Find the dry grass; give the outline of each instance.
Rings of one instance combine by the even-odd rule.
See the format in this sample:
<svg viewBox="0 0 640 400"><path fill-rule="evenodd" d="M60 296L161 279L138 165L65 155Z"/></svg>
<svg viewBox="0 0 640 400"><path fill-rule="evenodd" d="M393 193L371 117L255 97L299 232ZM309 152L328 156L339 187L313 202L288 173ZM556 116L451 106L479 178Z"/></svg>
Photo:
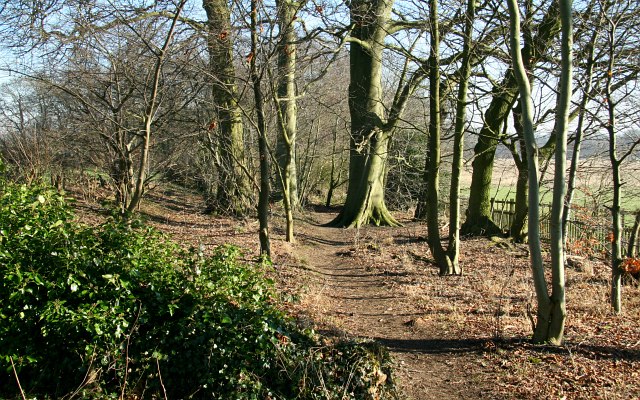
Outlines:
<svg viewBox="0 0 640 400"><path fill-rule="evenodd" d="M419 309L419 324L414 325L415 333L433 339L471 341L477 345L468 357L475 358L475 365L487 378L492 379L491 398L575 398L630 399L640 397L640 389L637 384L640 362L640 291L636 285L625 285L623 294L625 311L622 315L614 315L608 305L610 269L604 260L592 260L593 273L567 269L567 298L568 312L565 347L533 346L527 341L533 331L529 315L535 308L534 290L525 247L518 245L505 249L486 239L467 239L462 244L461 260L465 276L445 278L437 276L434 266L430 264L427 246L415 238L416 227L409 222L406 227L394 231L382 230L372 233L374 242L385 242L384 234L395 238L396 245L382 247L380 251L364 250L358 253L358 261L378 269L393 270L396 275L408 274L398 285L404 296Z"/></svg>

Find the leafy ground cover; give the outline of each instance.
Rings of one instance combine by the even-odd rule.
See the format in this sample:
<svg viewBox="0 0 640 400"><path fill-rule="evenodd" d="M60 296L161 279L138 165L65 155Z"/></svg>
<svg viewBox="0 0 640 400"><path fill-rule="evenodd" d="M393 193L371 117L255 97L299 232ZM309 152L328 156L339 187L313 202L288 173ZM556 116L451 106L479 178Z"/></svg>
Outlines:
<svg viewBox="0 0 640 400"><path fill-rule="evenodd" d="M170 241L157 230L137 221L119 222L107 218L92 226L78 224L64 197L50 189L2 183L0 194L0 350L0 395L9 398L81 398L324 399L395 399L387 351L375 342L358 340L330 340L315 333L311 327L301 328L281 310L271 282L264 274L273 268L266 262L243 262L240 249L227 245L205 249L201 246L183 246Z"/></svg>

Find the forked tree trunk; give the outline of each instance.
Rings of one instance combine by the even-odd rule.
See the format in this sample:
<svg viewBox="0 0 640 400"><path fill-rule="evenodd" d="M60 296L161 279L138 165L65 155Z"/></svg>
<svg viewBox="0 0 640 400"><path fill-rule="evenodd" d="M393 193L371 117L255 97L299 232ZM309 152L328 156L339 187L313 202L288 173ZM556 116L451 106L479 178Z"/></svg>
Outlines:
<svg viewBox="0 0 640 400"><path fill-rule="evenodd" d="M560 0L560 13L562 21L562 62L561 89L558 102L555 129L559 139L556 149L556 161L552 213L551 246L552 292L550 296L544 274L540 237L539 222L538 149L536 144L533 125L533 107L529 82L520 50L520 20L517 0L508 0L510 18L510 44L515 76L517 80L522 104L522 117L524 137L527 147L527 156L529 172L529 181L536 184L529 184L529 244L532 270L537 301L537 321L534 331L533 340L537 343L547 342L557 345L562 344L566 314L564 287L564 255L562 245L562 232L561 221L564 197L564 169L566 162L566 136L571 89L572 37L571 0Z"/></svg>
<svg viewBox="0 0 640 400"><path fill-rule="evenodd" d="M431 30L429 65L429 129L427 170L426 189L428 201L426 205L427 211L428 245L442 276L453 270L450 260L441 243L438 211L439 205L439 186L441 158L441 115L440 92L440 34L438 20L438 7L437 0L429 0L429 23Z"/></svg>
<svg viewBox="0 0 640 400"><path fill-rule="evenodd" d="M168 32L163 45L155 54L156 58L153 72L151 75L150 89L147 95L147 103L144 116L144 133L142 139L138 169L132 194L126 211L131 214L139 207L147 182L147 176L148 164L151 142L153 120L157 110L160 82L163 64L168 50L173 38L176 25L186 1L187 0L181 0L177 7Z"/></svg>
<svg viewBox="0 0 640 400"><path fill-rule="evenodd" d="M486 235L502 232L491 219L491 186L493 171L493 163L501 129L507 118L515 102L518 91L518 83L513 74L513 70L508 70L503 82L492 89L492 100L484 116L484 124L479 134L478 142L474 148L473 170L466 219L462 227L463 234ZM531 34L525 37L522 52L527 55L526 61L531 69L535 67L536 63L544 58L560 28L560 20L558 12L558 0L553 0L541 21L537 26L535 38Z"/></svg>
<svg viewBox="0 0 640 400"><path fill-rule="evenodd" d="M425 203L427 210L428 244L439 270L440 275L460 275L462 271L459 262L459 197L460 175L462 167L464 129L467 92L470 73L470 60L473 23L475 12L475 0L469 0L467 4L465 31L460 80L457 98L454 134L454 148L450 194L451 207L449 218L450 225L448 246L446 250L443 248L440 237L438 212L439 204L439 185L441 158L441 113L440 90L441 83L440 72L440 37L438 7L437 0L429 0L430 13L431 41L429 64L430 116L429 128L428 175L425 183L428 201Z"/></svg>
<svg viewBox="0 0 640 400"><path fill-rule="evenodd" d="M203 6L207 14L208 36L208 45L212 91L212 98L216 119L212 125L217 125L218 137L218 146L217 153L213 156L219 156L218 175L219 181L214 203L207 205L211 211L236 215L244 215L249 209L250 188L249 181L242 168L244 161L244 146L242 112L238 103L238 98L233 53L232 32L229 7L226 0L203 0Z"/></svg>

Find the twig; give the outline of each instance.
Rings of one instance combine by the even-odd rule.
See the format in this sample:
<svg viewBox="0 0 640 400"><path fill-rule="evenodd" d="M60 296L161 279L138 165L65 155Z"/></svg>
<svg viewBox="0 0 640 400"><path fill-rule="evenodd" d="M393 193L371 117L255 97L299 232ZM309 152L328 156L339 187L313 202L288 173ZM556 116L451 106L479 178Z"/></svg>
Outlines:
<svg viewBox="0 0 640 400"><path fill-rule="evenodd" d="M157 367L159 376L159 380L163 391L164 399L167 400L168 400L166 389L163 382L160 369L159 360L160 359L156 358Z"/></svg>
<svg viewBox="0 0 640 400"><path fill-rule="evenodd" d="M21 386L20 382L14 362L12 356L10 356L10 360L18 387L23 400L26 400L26 397L24 392Z"/></svg>
<svg viewBox="0 0 640 400"><path fill-rule="evenodd" d="M134 323L133 323L130 331L126 338L125 355L125 363L124 380L121 391L121 395L120 399L124 399L127 382L128 378L129 354L130 341L132 334L133 336L134 331L137 327L137 325L141 311L142 304L140 301L139 306Z"/></svg>
<svg viewBox="0 0 640 400"><path fill-rule="evenodd" d="M96 345L94 344L92 355L89 366L88 365L87 371L83 380L76 390L69 396L69 400L75 397L80 391L83 387L87 385L92 380L90 376L92 371L92 366L95 359L96 354L95 349L96 349Z"/></svg>

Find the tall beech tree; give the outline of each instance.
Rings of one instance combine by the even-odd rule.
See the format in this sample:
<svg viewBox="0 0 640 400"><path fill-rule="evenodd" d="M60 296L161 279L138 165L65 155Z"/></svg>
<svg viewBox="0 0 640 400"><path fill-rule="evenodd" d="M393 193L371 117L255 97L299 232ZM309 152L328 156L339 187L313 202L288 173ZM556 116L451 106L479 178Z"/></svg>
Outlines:
<svg viewBox="0 0 640 400"><path fill-rule="evenodd" d="M355 0L350 3L350 16L353 29L350 42L350 81L348 94L351 125L349 176L347 196L342 210L332 224L338 226L358 226L370 223L377 225L399 225L388 210L384 200L384 172L391 131L385 127L382 85L382 56L388 31L393 0Z"/></svg>
<svg viewBox="0 0 640 400"><path fill-rule="evenodd" d="M297 14L300 4L291 0L277 0L276 3L278 15L277 19L279 31L277 47L277 84L276 101L278 128L279 133L276 144L276 155L278 170L276 179L278 190L282 195L286 217L286 240L290 242L294 241L293 222L293 211L298 205L298 182L296 163L297 118L296 63L297 51L296 47L297 37L294 24L297 18Z"/></svg>
<svg viewBox="0 0 640 400"><path fill-rule="evenodd" d="M547 342L559 346L563 341L566 312L564 272L564 255L562 237L562 218L565 189L566 141L572 81L572 51L573 37L571 0L560 0L559 7L562 28L561 49L561 62L562 68L557 106L556 121L554 129L558 137L555 149L555 168L551 225L551 251L552 291L550 295L545 277L540 238L539 216L538 159L539 149L536 143L533 122L533 105L531 95L531 89L520 46L520 14L516 0L508 0L510 19L510 50L512 57L514 74L517 81L521 100L524 139L527 147L527 157L529 177L529 199L528 224L530 257L537 302L537 319L532 340L537 343Z"/></svg>
<svg viewBox="0 0 640 400"><path fill-rule="evenodd" d="M209 67L208 76L211 80L212 103L214 110L214 119L210 125L211 130L217 131L217 146L210 146L218 163L218 186L215 196L210 197L208 206L211 211L239 215L245 214L249 209L250 189L249 180L243 168L245 160L245 151L242 112L239 103L236 75L233 53L233 40L235 36L231 24L231 14L228 2L224 0L203 0L203 4L207 17L207 40L209 55Z"/></svg>
<svg viewBox="0 0 640 400"><path fill-rule="evenodd" d="M426 78L428 69L427 61L416 60L412 55L408 57L399 81L396 92L391 104L384 108L382 76L383 70L383 52L386 47L385 38L407 28L421 29L425 23L402 20L396 21L390 18L393 0L356 0L349 3L352 30L347 40L350 44L350 65L349 106L351 121L351 130L348 186L346 199L341 212L329 225L347 227L358 227L364 224L384 225L395 226L399 225L387 208L384 197L384 182L389 143L399 121L402 117L407 103L421 82ZM411 61L418 64L413 72L408 72Z"/></svg>

